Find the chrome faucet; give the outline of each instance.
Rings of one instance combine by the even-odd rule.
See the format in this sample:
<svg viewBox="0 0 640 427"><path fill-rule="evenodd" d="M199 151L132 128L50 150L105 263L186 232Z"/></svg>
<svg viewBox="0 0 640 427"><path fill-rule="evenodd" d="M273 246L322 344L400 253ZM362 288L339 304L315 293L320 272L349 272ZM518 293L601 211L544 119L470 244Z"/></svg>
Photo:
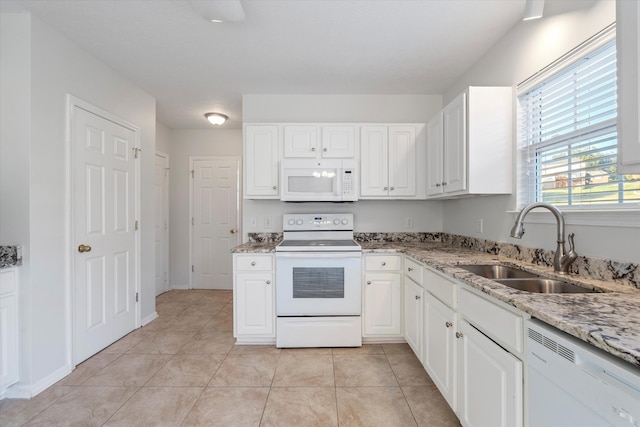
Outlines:
<svg viewBox="0 0 640 427"><path fill-rule="evenodd" d="M569 252L566 252L565 245L565 224L562 212L556 207L547 203L539 202L526 205L519 214L513 227L510 233L511 237L521 239L525 231L523 221L528 212L539 207L545 208L552 212L555 217L557 224L557 248L555 254L553 263L554 267L554 271L560 274L568 274L569 267L576 259L578 255L574 250L574 233L569 234L568 238L569 242Z"/></svg>

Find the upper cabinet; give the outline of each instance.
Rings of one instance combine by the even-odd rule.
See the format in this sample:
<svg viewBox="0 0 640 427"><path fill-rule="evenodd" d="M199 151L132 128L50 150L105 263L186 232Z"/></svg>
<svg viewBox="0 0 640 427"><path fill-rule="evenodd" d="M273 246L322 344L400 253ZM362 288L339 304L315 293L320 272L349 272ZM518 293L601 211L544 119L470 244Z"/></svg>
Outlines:
<svg viewBox="0 0 640 427"><path fill-rule="evenodd" d="M423 125L369 125L361 127L360 134L361 174L360 198L365 199L419 199L425 197L424 187L425 161L426 156L425 145L422 141Z"/></svg>
<svg viewBox="0 0 640 427"><path fill-rule="evenodd" d="M284 157L289 158L354 158L356 153L355 135L356 131L354 125L325 125L304 124L300 125L284 125Z"/></svg>
<svg viewBox="0 0 640 427"><path fill-rule="evenodd" d="M616 5L616 31L618 82L618 159L620 173L640 173L640 89L639 85L640 73L640 7L637 1L617 0Z"/></svg>
<svg viewBox="0 0 640 427"><path fill-rule="evenodd" d="M511 87L471 87L457 97L427 123L427 165L426 192L428 197L457 197L478 194L508 194L512 192L512 177L513 96Z"/></svg>
<svg viewBox="0 0 640 427"><path fill-rule="evenodd" d="M279 199L279 127L276 125L247 125L244 129L244 198L255 199Z"/></svg>

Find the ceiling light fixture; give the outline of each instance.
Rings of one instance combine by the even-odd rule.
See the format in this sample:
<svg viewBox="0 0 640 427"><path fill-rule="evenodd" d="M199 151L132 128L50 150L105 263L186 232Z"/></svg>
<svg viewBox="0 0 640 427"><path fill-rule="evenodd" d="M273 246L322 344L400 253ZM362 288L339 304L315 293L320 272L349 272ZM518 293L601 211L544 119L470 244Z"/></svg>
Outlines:
<svg viewBox="0 0 640 427"><path fill-rule="evenodd" d="M191 5L198 15L209 21L216 23L227 22L241 22L245 20L245 15L242 4L240 0L190 0Z"/></svg>
<svg viewBox="0 0 640 427"><path fill-rule="evenodd" d="M537 19L541 18L543 16L543 12L545 0L526 0L526 4L523 19L525 21Z"/></svg>
<svg viewBox="0 0 640 427"><path fill-rule="evenodd" d="M212 124L217 125L219 126L223 124L228 120L228 116L225 115L220 113L207 113L203 116Z"/></svg>

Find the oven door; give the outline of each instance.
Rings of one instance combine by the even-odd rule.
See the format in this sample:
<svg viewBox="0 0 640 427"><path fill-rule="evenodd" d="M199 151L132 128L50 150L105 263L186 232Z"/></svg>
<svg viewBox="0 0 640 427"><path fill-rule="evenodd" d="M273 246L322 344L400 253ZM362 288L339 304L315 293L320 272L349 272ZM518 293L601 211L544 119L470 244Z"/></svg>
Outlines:
<svg viewBox="0 0 640 427"><path fill-rule="evenodd" d="M315 252L297 253L281 252L276 254L276 310L278 316L330 316L361 315L361 252Z"/></svg>

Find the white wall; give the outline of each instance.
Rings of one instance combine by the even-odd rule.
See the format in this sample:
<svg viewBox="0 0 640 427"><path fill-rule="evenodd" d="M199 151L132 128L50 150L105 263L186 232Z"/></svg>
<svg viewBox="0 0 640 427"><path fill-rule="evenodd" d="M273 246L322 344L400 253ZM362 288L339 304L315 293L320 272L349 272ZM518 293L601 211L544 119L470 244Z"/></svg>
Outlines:
<svg viewBox="0 0 640 427"><path fill-rule="evenodd" d="M156 124L156 151L162 152L166 154L169 154L171 144L171 129L167 126L162 123L157 121Z"/></svg>
<svg viewBox="0 0 640 427"><path fill-rule="evenodd" d="M341 122L380 123L424 123L442 107L442 97L438 95L243 95L243 123L316 122L337 123ZM287 213L310 212L316 213L337 212L353 212L355 219L355 230L359 232L411 232L440 231L442 226L442 203L437 201L359 201L351 204L315 203L296 204L270 200L244 200L243 217L243 235L245 241L247 232L273 232L282 231L282 214ZM412 228L405 227L405 220L408 216L415 222ZM265 217L271 223L271 227L265 227ZM256 226L252 228L251 219L255 219Z"/></svg>
<svg viewBox="0 0 640 427"><path fill-rule="evenodd" d="M21 218L9 216L1 221L3 237L16 226L21 231L14 239L26 239L14 242L26 245L25 264L26 274L21 274L20 293L20 320L23 337L20 350L21 370L19 388L26 394L38 392L55 381L69 369L69 304L67 265L68 246L65 218L67 204L65 191L66 155L65 149L66 111L66 94L72 94L141 127L141 245L142 261L141 314L143 319L155 313L154 251L153 154L155 150L155 100L35 17L24 14L4 14L2 18L2 44L15 44L30 51L30 89L24 86L20 91L2 92L2 105L20 105L20 122L3 120L2 147L13 151L17 162L28 165L28 176L20 175L16 183L29 187L25 194L11 194L4 196L8 183L3 182L2 206L16 203L22 207ZM30 100L29 111L26 115L23 96ZM20 139L4 140L16 132Z"/></svg>
<svg viewBox="0 0 640 427"><path fill-rule="evenodd" d="M578 2L570 0L557 0L545 4L545 17L539 20L518 23L476 64L444 94L445 104L468 86L496 85L515 86L533 74L615 21L615 0L587 0ZM458 234L512 243L535 248L555 249L556 224L550 220L550 214L537 212L529 215L525 221L527 231L522 240L512 239L509 234L516 215L508 212L516 209L516 194L509 196L499 196L457 200L444 202L443 231ZM578 212L573 214L567 212L567 232L576 232L576 250L581 255L623 261L640 262L640 214L623 214L607 213L600 219L592 215ZM475 233L475 225L478 219L483 219L484 234Z"/></svg>
<svg viewBox="0 0 640 427"><path fill-rule="evenodd" d="M171 130L170 159L171 164L170 175L170 252L169 256L171 277L170 282L170 287L185 288L189 285L190 266L189 257L189 181L190 177L189 166L189 156L217 156L242 157L242 129L216 129L208 130Z"/></svg>

